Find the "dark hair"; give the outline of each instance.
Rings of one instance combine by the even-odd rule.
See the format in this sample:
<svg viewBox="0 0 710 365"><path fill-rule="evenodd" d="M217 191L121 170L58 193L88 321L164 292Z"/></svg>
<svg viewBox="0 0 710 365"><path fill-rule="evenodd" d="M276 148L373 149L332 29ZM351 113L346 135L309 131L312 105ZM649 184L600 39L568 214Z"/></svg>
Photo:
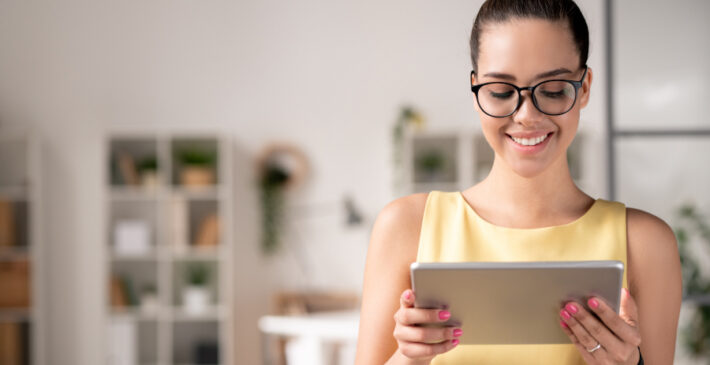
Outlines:
<svg viewBox="0 0 710 365"><path fill-rule="evenodd" d="M589 43L589 33L587 24L581 11L573 0L487 0L482 5L473 24L470 39L470 50L473 69L477 71L477 65L480 36L486 24L493 22L504 22L514 18L533 18L552 21L567 21L575 43L580 55L580 66L585 65L588 57Z"/></svg>

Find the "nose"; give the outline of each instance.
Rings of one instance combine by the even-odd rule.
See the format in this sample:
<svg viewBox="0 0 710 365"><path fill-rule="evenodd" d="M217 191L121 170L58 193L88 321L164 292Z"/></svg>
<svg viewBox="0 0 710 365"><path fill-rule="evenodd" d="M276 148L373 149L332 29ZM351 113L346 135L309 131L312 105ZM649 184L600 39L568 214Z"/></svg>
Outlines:
<svg viewBox="0 0 710 365"><path fill-rule="evenodd" d="M517 111L513 115L513 120L516 122L526 126L532 126L540 122L544 115L535 106L532 99L532 95L529 90L525 90L521 92L521 104Z"/></svg>

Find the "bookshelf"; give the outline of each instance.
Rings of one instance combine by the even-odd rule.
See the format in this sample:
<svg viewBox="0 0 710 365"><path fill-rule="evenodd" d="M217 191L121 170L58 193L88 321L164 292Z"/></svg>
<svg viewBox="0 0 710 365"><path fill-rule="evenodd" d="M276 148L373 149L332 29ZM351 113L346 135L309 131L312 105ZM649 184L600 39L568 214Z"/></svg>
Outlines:
<svg viewBox="0 0 710 365"><path fill-rule="evenodd" d="M232 209L231 146L228 139L217 133L190 133L128 132L109 132L106 143L106 226L105 233L107 253L107 364L202 364L225 365L233 364L233 271L234 245L231 229Z"/></svg>
<svg viewBox="0 0 710 365"><path fill-rule="evenodd" d="M433 190L452 191L461 191L483 180L488 174L493 164L494 152L488 144L480 130L406 130L403 145L403 170L404 180L403 193L408 194L426 192ZM585 139L584 133L579 133L573 141L568 150L568 159L570 167L570 172L574 180L582 186L588 183L585 179L582 150Z"/></svg>
<svg viewBox="0 0 710 365"><path fill-rule="evenodd" d="M9 365L32 364L44 364L44 327L43 292L42 238L40 230L41 194L39 157L39 144L37 138L28 133L10 132L3 131L0 135L0 363Z"/></svg>

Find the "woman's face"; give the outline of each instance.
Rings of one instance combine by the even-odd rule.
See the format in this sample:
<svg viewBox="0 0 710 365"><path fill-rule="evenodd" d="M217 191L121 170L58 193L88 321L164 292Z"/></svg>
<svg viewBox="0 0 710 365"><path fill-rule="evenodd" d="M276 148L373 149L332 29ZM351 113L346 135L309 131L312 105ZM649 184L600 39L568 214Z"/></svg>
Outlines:
<svg viewBox="0 0 710 365"><path fill-rule="evenodd" d="M478 68L472 80L474 84L497 81L509 82L519 87L532 86L542 81L551 79L580 80L585 69L580 67L579 54L573 41L572 35L565 23L534 19L514 19L506 22L487 24L479 38ZM578 126L580 111L588 102L592 73L589 69L574 105L567 113L556 116L549 116L536 109L530 97L530 91L522 91L522 103L517 111L508 117L494 118L482 112L477 102L473 103L480 114L483 133L499 159L521 176L534 177L553 164L565 163L566 151L573 139Z"/></svg>

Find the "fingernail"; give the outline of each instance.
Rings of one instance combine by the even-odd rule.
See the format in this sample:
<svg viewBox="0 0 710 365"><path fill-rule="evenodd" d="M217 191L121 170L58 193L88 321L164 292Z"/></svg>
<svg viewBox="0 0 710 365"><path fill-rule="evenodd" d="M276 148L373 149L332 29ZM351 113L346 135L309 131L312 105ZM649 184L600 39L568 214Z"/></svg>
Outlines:
<svg viewBox="0 0 710 365"><path fill-rule="evenodd" d="M565 328L569 328L568 326L564 321L560 320L560 325Z"/></svg>
<svg viewBox="0 0 710 365"><path fill-rule="evenodd" d="M592 298L588 300L588 305L592 308L598 308L599 304L599 302L594 298Z"/></svg>
<svg viewBox="0 0 710 365"><path fill-rule="evenodd" d="M446 320L450 318L450 312L445 310L441 311L440 311L438 315L439 319L444 320Z"/></svg>
<svg viewBox="0 0 710 365"><path fill-rule="evenodd" d="M459 344L459 340L457 339L456 339L452 340L453 347L454 346L455 346Z"/></svg>
<svg viewBox="0 0 710 365"><path fill-rule="evenodd" d="M461 336L463 332L462 329L458 329L458 328L453 331L453 336L455 337L459 337Z"/></svg>
<svg viewBox="0 0 710 365"><path fill-rule="evenodd" d="M407 290L405 293L405 299L409 300L411 297L411 291Z"/></svg>
<svg viewBox="0 0 710 365"><path fill-rule="evenodd" d="M560 313L562 317L568 320L572 317L571 316L567 311L563 309Z"/></svg>
<svg viewBox="0 0 710 365"><path fill-rule="evenodd" d="M578 311L577 306L571 303L568 303L565 307L567 310L568 311L572 313L572 314L576 314Z"/></svg>

